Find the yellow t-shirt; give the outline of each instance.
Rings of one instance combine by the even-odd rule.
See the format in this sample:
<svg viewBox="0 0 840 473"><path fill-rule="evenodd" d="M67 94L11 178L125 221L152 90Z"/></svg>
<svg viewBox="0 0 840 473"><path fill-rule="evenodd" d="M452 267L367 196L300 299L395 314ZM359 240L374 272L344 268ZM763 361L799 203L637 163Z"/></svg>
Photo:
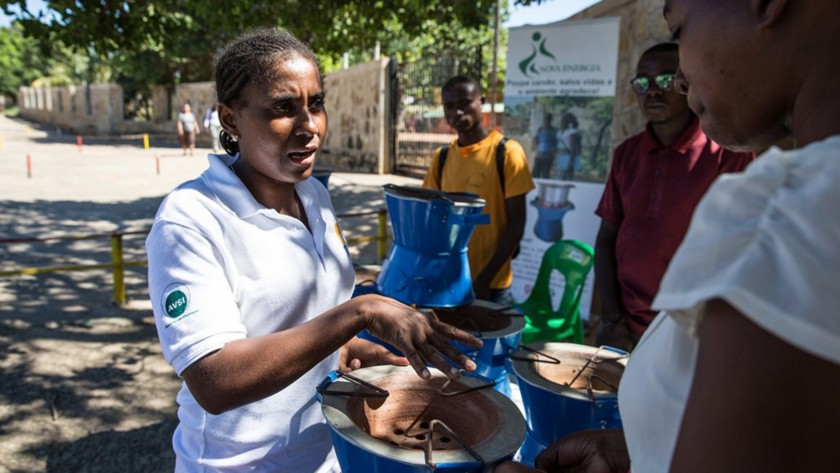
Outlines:
<svg viewBox="0 0 840 473"><path fill-rule="evenodd" d="M496 250L499 239L508 222L505 206L505 199L525 194L535 187L528 169L524 150L518 142L509 139L505 145L504 175L505 183L505 195L503 196L496 165L496 148L503 135L494 129L488 137L473 145L462 147L458 146L457 139L451 142L441 178L438 172L439 148L436 152L422 186L447 192L469 192L477 194L487 202L483 212L490 215L490 224L476 226L468 246L468 259L473 279L489 261ZM512 282L512 273L509 259L502 267L491 283L491 289L508 288Z"/></svg>

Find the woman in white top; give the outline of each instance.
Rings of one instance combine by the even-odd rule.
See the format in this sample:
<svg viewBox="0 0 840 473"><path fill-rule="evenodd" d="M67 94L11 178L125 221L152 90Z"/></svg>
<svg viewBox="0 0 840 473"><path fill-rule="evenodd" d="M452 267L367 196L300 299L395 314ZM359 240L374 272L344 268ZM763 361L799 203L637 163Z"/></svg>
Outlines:
<svg viewBox="0 0 840 473"><path fill-rule="evenodd" d="M221 122L220 122L216 103L207 110L204 119L204 128L208 130L212 139L212 149L213 153L217 153L222 149L219 135L222 129Z"/></svg>
<svg viewBox="0 0 840 473"><path fill-rule="evenodd" d="M427 362L454 377L460 373L443 356L472 371L476 366L448 343L448 338L479 348L481 341L460 330L428 318L397 301L374 294L350 299L354 281L352 264L326 189L310 175L328 130L320 65L311 50L285 31L257 30L231 43L216 63L216 87L225 154L209 156L210 166L201 177L178 186L162 203L147 241L150 293L164 356L185 382L177 397L179 422L173 440L177 471L338 472L338 466L324 420L314 396L316 385L340 365L345 369L383 362L412 366L421 377L428 378ZM390 355L384 347L353 337L364 329L406 353L406 359Z"/></svg>
<svg viewBox="0 0 840 473"><path fill-rule="evenodd" d="M773 147L742 173L719 177L698 207L689 230L664 277L654 307L661 310L632 355L620 387L619 404L625 431L586 431L556 442L537 458L536 466L546 472L689 472L840 472L838 456L840 415L840 217L840 94L836 85L840 64L836 59L840 46L840 3L836 0L764 0L666 0L664 11L669 30L680 42L680 68L676 86L684 91L705 132L717 142L739 149L763 149L792 134L798 148L788 153ZM505 464L497 472L532 471L520 465Z"/></svg>
<svg viewBox="0 0 840 473"><path fill-rule="evenodd" d="M581 150L581 143L582 139L577 117L571 112L565 112L561 119L561 127L557 134L557 144L558 156L557 165L560 172L560 178L564 180L573 180L576 173L580 170Z"/></svg>
<svg viewBox="0 0 840 473"><path fill-rule="evenodd" d="M178 114L177 125L178 136L184 155L193 155L195 147L196 137L200 132L195 115L191 112L191 108L189 104L184 104L182 108L182 112Z"/></svg>

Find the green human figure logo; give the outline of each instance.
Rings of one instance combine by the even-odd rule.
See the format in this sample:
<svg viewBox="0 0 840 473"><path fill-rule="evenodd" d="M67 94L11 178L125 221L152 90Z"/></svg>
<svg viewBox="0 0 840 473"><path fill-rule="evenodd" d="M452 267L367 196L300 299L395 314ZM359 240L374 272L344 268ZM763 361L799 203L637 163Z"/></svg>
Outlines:
<svg viewBox="0 0 840 473"><path fill-rule="evenodd" d="M556 58L546 47L547 38L543 37L540 32L536 31L532 37L532 53L522 61L518 65L523 74L528 77L541 74L536 67L537 63L537 57L541 56L549 58L554 62L556 62Z"/></svg>

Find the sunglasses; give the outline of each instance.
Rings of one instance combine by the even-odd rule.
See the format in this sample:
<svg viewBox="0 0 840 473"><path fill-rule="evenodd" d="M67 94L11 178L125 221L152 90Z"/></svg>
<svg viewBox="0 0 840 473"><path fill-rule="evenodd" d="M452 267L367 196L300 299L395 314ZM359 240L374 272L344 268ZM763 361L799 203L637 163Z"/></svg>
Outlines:
<svg viewBox="0 0 840 473"><path fill-rule="evenodd" d="M673 86L676 73L662 73L653 77L642 75L638 75L630 81L635 93L639 95L642 95L648 92L653 84L660 90L665 91L670 90Z"/></svg>

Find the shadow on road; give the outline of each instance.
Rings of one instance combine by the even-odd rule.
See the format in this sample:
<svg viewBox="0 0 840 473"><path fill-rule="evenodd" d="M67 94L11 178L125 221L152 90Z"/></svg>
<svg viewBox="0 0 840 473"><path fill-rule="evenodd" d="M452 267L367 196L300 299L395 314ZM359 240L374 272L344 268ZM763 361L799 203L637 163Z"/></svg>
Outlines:
<svg viewBox="0 0 840 473"><path fill-rule="evenodd" d="M50 473L61 473L71 471L97 473L170 472L174 470L175 460L171 445L172 434L177 424L177 419L171 419L159 423L128 431L109 431L96 433L75 441L56 443L48 454L46 471Z"/></svg>
<svg viewBox="0 0 840 473"><path fill-rule="evenodd" d="M127 297L133 302L127 307L113 306L113 278L110 270L68 271L0 277L0 471L38 471L167 472L173 470L171 435L177 422L175 397L181 383L162 358L148 302L146 267L126 268ZM107 235L115 231L139 231L148 229L163 196L110 203L79 201L0 201L0 239L22 239L93 234L102 234L104 238L37 242L31 240L0 244L0 270L111 263L111 242ZM381 209L386 205L380 185L363 185L338 179L329 186L338 214ZM346 236L375 235L378 227L376 215L339 219ZM354 261L361 264L377 264L376 241L350 246ZM125 237L123 251L127 261L145 260L143 235Z"/></svg>

